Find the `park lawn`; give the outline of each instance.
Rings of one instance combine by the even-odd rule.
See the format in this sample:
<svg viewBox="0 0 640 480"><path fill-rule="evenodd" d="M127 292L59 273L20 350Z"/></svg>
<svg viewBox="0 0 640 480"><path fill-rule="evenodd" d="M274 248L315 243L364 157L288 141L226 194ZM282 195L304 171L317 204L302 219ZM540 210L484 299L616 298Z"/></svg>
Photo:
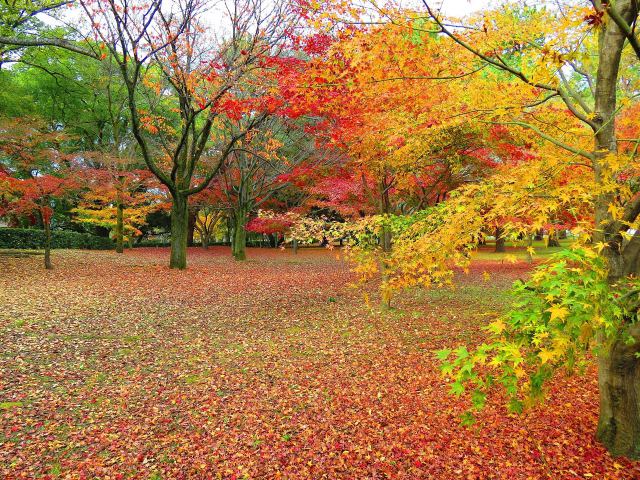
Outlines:
<svg viewBox="0 0 640 480"><path fill-rule="evenodd" d="M551 383L548 402L520 416L508 414L498 398L490 403L470 429L458 424L467 399L449 396L447 382L440 376L433 350L478 342L485 336L481 327L489 322L509 303L508 287L516 278L525 278L531 265L522 260L514 264L481 251L467 276L460 274L457 290L413 291L394 299L392 310L379 310L372 286L368 305L361 292L348 287L352 277L336 250L307 249L296 255L278 250L250 249L248 262L234 262L227 247L206 250L190 249L188 271L168 270L168 249L138 249L119 256L112 252L54 251L54 271L42 270L40 256L0 256L0 478L141 479L206 479L210 478L489 479L640 479L640 464L612 458L593 439L597 416L597 382L594 368L583 376L561 377Z"/></svg>

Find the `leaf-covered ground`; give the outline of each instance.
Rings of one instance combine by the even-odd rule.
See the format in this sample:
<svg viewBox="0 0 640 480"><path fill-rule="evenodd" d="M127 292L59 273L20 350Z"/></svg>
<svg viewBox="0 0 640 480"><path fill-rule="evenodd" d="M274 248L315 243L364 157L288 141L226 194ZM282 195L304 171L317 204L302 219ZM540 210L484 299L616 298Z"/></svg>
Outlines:
<svg viewBox="0 0 640 480"><path fill-rule="evenodd" d="M458 418L465 407L464 399L450 398L433 356L432 350L482 340L481 326L510 300L505 290L513 279L526 276L528 265L479 260L457 291L420 292L403 296L391 311L381 312L348 286L350 274L334 252L306 250L297 255L272 250L250 250L247 263L234 262L225 248L191 251L189 271L169 271L166 249L142 249L119 256L110 252L54 252L55 271L42 270L40 257L0 257L0 478L167 479L250 478L441 479L627 479L640 478L640 464L612 458L593 440L597 414L597 390L595 370L582 377L560 378L552 384L549 402L519 417L510 416L497 400L481 413L474 428L461 427Z"/></svg>

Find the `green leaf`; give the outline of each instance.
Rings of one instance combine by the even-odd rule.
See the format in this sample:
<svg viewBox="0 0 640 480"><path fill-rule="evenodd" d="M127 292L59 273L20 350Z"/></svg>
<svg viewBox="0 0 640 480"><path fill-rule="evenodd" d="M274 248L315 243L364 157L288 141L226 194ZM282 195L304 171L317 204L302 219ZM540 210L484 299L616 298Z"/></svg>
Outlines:
<svg viewBox="0 0 640 480"><path fill-rule="evenodd" d="M450 393L454 395L459 396L465 391L465 388L463 384L459 382L455 382L451 385L450 392Z"/></svg>
<svg viewBox="0 0 640 480"><path fill-rule="evenodd" d="M445 361L449 356L452 352L452 350L450 349L443 349L435 352L435 355L439 361Z"/></svg>

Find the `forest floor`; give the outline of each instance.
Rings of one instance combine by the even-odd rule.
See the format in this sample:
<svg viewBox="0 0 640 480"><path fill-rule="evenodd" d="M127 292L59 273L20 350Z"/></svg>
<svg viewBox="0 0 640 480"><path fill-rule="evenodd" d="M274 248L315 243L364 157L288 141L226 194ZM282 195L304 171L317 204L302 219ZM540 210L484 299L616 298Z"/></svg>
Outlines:
<svg viewBox="0 0 640 480"><path fill-rule="evenodd" d="M168 270L168 249L138 249L119 256L113 252L53 251L54 271L41 269L42 256L0 257L0 479L24 478L105 479L304 479L578 479L640 479L640 464L611 458L594 439L598 407L596 370L592 369L583 376L561 377L550 383L548 402L518 416L509 414L499 399L492 400L471 429L460 425L459 416L467 407L466 399L449 396L447 381L441 377L433 350L482 341L484 326L511 301L507 290L514 279L526 277L530 265L523 261L511 264L485 254L475 261L469 274L459 276L459 289L420 291L401 295L387 312L363 301L363 293L349 287L351 275L335 250L303 249L298 255L277 250L250 249L248 262L234 262L227 247L191 251L188 271Z"/></svg>

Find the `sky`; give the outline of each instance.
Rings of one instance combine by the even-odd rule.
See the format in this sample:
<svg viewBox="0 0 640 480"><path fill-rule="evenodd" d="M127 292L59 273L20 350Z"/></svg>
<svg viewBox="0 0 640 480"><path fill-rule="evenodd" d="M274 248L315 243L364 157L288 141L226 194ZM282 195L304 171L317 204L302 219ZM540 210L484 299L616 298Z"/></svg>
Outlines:
<svg viewBox="0 0 640 480"><path fill-rule="evenodd" d="M440 5L443 13L448 16L458 17L462 17L466 15L488 7L490 3L490 0L437 0L434 4Z"/></svg>

